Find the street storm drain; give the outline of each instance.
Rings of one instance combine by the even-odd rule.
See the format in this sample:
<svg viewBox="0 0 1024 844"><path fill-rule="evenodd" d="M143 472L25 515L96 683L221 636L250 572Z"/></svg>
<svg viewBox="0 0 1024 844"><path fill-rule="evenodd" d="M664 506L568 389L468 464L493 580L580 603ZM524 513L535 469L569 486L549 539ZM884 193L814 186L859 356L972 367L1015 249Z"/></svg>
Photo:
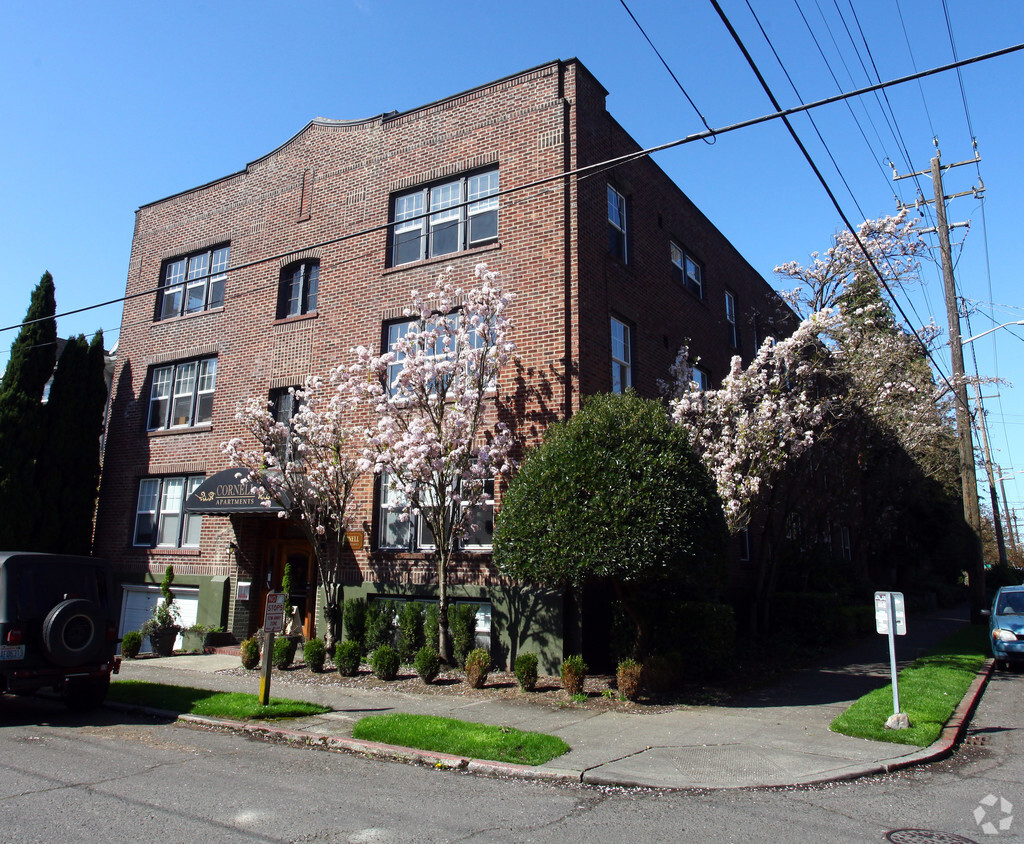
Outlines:
<svg viewBox="0 0 1024 844"><path fill-rule="evenodd" d="M894 844L979 844L975 840L956 834L938 831L919 829L900 829L891 831L885 835L886 839Z"/></svg>

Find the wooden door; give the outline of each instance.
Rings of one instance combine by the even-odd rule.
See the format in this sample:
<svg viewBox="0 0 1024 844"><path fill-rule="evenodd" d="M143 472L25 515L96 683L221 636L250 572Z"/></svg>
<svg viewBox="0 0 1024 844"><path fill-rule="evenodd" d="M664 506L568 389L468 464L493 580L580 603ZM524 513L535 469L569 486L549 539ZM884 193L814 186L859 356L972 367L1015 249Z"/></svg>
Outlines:
<svg viewBox="0 0 1024 844"><path fill-rule="evenodd" d="M296 542L280 542L275 549L272 588L280 591L286 566L291 565L291 607L298 612L303 634L307 640L315 636L316 571L312 549L306 541Z"/></svg>

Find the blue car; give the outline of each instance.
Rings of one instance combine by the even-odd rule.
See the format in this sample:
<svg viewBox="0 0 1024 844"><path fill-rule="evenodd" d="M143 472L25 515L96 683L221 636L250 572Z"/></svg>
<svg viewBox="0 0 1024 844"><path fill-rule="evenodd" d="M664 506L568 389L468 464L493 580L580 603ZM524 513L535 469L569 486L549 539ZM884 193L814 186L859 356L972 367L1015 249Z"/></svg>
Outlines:
<svg viewBox="0 0 1024 844"><path fill-rule="evenodd" d="M997 666L1004 669L1009 667L1010 663L1024 663L1024 586L1003 586L997 591L990 614L990 638L992 650Z"/></svg>

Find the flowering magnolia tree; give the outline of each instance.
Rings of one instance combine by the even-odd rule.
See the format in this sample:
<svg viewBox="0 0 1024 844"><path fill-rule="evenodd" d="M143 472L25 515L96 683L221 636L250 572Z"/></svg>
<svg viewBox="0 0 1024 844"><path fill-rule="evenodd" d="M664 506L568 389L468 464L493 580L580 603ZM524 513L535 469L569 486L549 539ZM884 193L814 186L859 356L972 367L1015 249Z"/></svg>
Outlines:
<svg viewBox="0 0 1024 844"><path fill-rule="evenodd" d="M896 215L865 221L859 227L856 238L846 229L835 234L833 245L823 254L813 251L809 265L804 266L793 260L775 267L775 273L786 280L797 283L796 287L781 294L802 318L826 308L835 309L849 294L858 277L867 274L875 279L874 284L879 286L874 271L857 241L864 245L882 278L891 289L903 288L920 282L919 271L920 256L925 253L926 246L916 228L916 222L903 211Z"/></svg>
<svg viewBox="0 0 1024 844"><path fill-rule="evenodd" d="M488 424L488 404L492 405L500 372L515 356L511 322L505 314L513 295L503 290L498 275L483 264L476 266L474 285L466 291L457 284L450 268L443 272L429 292L412 291L408 319L391 348L378 355L363 347L356 348L357 361L338 377L338 388L346 395L356 395L371 408L373 421L366 431L366 462L371 462L389 491L389 507L402 521L417 516L432 536L439 594L439 651L444 661L451 661L451 640L448 622L449 584L453 560L460 541L475 533L484 514L482 506L493 497L493 479L510 468L511 433L503 423Z"/></svg>
<svg viewBox="0 0 1024 844"><path fill-rule="evenodd" d="M922 344L930 343L939 332L929 325L918 338L902 329L882 294L881 281L850 233L842 232L824 255L814 253L808 267L791 262L776 268L777 273L800 284L784 296L796 310L809 314L790 337L778 341L769 337L746 369L738 357L733 358L730 371L719 390L700 392L694 382L688 348L682 349L672 370L673 381L669 389L673 418L686 428L717 484L732 532L745 528L757 499L790 464L839 423L865 419L896 441L931 478L948 474L949 407L933 381ZM925 247L912 222L901 215L863 222L857 234L890 290L919 282L919 257Z"/></svg>
<svg viewBox="0 0 1024 844"><path fill-rule="evenodd" d="M749 366L744 368L738 355L732 359L730 371L719 390L700 391L694 381L688 348L682 348L671 371L675 380L670 389L670 409L673 420L689 432L691 442L714 480L723 503L729 531L735 533L747 527L751 510L764 489L798 456L809 448L821 433L827 417L828 401L819 398L820 333L839 321L827 311L802 322L795 333L781 342L768 337Z"/></svg>
<svg viewBox="0 0 1024 844"><path fill-rule="evenodd" d="M353 402L350 392L335 389L318 377L307 378L304 389L291 391L294 411L288 420L278 420L267 400L255 398L240 406L236 418L255 439L256 447L250 447L239 437L221 445L233 466L248 470L247 482L264 493L267 506L274 502L282 508L280 517L289 517L300 527L313 548L321 587L324 593L324 614L328 627L326 638L328 644L339 640L343 597L341 562L346 540L345 532L351 521L350 507L356 482L372 465L362 456L358 430L345 423Z"/></svg>

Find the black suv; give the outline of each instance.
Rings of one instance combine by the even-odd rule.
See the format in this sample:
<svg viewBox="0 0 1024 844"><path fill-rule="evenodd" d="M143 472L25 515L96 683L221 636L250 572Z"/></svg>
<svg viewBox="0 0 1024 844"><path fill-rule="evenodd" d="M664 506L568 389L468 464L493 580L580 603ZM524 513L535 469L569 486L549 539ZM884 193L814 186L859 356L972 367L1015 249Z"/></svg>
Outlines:
<svg viewBox="0 0 1024 844"><path fill-rule="evenodd" d="M86 710L99 705L106 695L112 672L117 673L121 661L115 657L117 638L117 613L110 565L105 561L88 557L21 552L0 552L0 692L29 693L45 688L55 689L71 709Z"/></svg>

